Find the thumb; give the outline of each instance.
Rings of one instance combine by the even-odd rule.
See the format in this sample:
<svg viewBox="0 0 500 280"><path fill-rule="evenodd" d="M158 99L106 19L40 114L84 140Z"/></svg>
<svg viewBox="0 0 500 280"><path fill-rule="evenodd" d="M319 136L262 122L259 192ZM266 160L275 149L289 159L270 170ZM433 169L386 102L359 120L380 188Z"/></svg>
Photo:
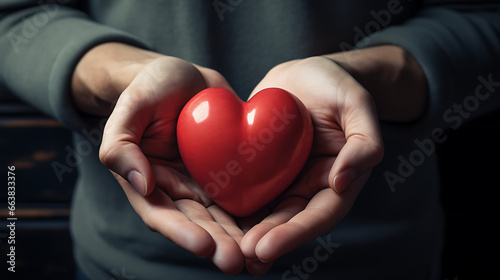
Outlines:
<svg viewBox="0 0 500 280"><path fill-rule="evenodd" d="M352 103L358 106L351 106L348 101L344 106L344 112L341 116L341 121L346 139L346 142L340 151L329 173L329 184L337 193L341 193L360 177L367 173L382 160L383 154L383 144L374 103L370 95L366 92L361 92Z"/></svg>
<svg viewBox="0 0 500 280"><path fill-rule="evenodd" d="M120 97L115 107L106 124L99 153L99 158L104 165L128 181L134 188L137 192L143 196L149 195L153 190L155 185L155 181L151 165L139 146L142 136L151 117L148 113L154 110L145 110L145 108L138 108L141 106L133 106L133 100L124 92Z"/></svg>

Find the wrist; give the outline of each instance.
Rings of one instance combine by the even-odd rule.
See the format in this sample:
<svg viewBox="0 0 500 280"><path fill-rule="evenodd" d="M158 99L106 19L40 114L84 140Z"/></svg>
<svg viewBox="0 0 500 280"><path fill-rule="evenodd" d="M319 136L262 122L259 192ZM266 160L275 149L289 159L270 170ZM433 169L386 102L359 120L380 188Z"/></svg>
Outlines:
<svg viewBox="0 0 500 280"><path fill-rule="evenodd" d="M75 104L79 110L90 114L104 116L109 115L115 102L126 87L131 83L134 78L143 68L146 64L163 55L124 44L111 42L98 45L89 50L80 60L74 70L71 83L72 96Z"/></svg>
<svg viewBox="0 0 500 280"><path fill-rule="evenodd" d="M423 72L419 64L410 54L400 47L392 45L380 46L327 55L327 57L333 59L338 63L372 94L376 104L380 118L384 120L395 121L411 121L416 119L422 115L426 108L427 92L427 83Z"/></svg>

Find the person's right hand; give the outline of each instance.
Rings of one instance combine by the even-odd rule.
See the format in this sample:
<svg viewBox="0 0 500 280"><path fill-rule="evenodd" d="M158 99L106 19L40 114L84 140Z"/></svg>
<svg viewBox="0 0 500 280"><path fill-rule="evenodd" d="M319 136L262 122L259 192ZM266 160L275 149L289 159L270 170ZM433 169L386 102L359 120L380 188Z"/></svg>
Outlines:
<svg viewBox="0 0 500 280"><path fill-rule="evenodd" d="M96 49L102 53L104 47L124 47L128 49L115 52L108 50L104 53L113 56L122 51L126 53L127 60L133 60L134 52L141 58L134 66L127 69L139 69L135 74L127 72L121 77L134 77L119 96L105 127L99 155L103 164L110 169L124 190L129 201L137 213L149 228L161 234L181 247L201 257L211 257L214 264L227 274L237 274L243 269L245 261L238 244L243 235L232 217L217 206L206 196L188 173L180 157L176 139L176 126L178 115L187 101L197 93L207 87L216 86L232 89L226 80L216 71L194 65L181 59L159 55L119 44L113 44ZM94 102L91 100L107 100L113 103L112 93L103 92L93 99L74 97L78 106L86 112L103 112L93 105L102 105L102 102ZM87 96L89 87L77 87L85 82L85 74L77 72L74 77L73 95L78 94L79 89L87 89ZM82 61L77 71L81 71L91 66ZM93 53L86 55L91 61L98 61ZM98 87L94 84L94 88L119 88L119 85ZM121 79L122 86L127 83Z"/></svg>

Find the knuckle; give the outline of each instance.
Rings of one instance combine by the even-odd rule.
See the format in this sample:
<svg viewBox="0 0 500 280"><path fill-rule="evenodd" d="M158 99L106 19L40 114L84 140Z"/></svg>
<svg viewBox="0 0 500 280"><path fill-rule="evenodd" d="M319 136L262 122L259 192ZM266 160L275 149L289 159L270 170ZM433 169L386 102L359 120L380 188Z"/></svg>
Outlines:
<svg viewBox="0 0 500 280"><path fill-rule="evenodd" d="M320 56L311 56L313 57L309 57L302 60L302 63L307 64L312 64L325 63L325 61L329 63L331 63L328 59Z"/></svg>
<svg viewBox="0 0 500 280"><path fill-rule="evenodd" d="M155 224L150 222L150 220L146 218L143 218L143 221L146 226L150 231L154 232L158 232L158 230L156 228Z"/></svg>
<svg viewBox="0 0 500 280"><path fill-rule="evenodd" d="M222 86L226 84L227 84L226 80L223 75L219 72L213 69L207 68L201 68L203 69L201 73L207 84L207 86Z"/></svg>
<svg viewBox="0 0 500 280"><path fill-rule="evenodd" d="M157 225L157 224L154 213L157 211L153 210L150 210L152 211L149 211L144 215L141 216L141 218L148 229L154 232L159 232Z"/></svg>
<svg viewBox="0 0 500 280"><path fill-rule="evenodd" d="M102 144L99 150L99 159L106 167L108 162L107 157L109 149L108 149L104 146Z"/></svg>
<svg viewBox="0 0 500 280"><path fill-rule="evenodd" d="M384 146L381 140L379 141L374 141L374 143L372 149L372 158L374 159L375 163L376 164L380 163L382 160L384 156Z"/></svg>
<svg viewBox="0 0 500 280"><path fill-rule="evenodd" d="M100 149L99 150L99 158L101 162L102 163L107 167L113 170L112 166L113 167L115 162L115 158L114 154L117 154L113 151L116 150L106 145L101 145Z"/></svg>

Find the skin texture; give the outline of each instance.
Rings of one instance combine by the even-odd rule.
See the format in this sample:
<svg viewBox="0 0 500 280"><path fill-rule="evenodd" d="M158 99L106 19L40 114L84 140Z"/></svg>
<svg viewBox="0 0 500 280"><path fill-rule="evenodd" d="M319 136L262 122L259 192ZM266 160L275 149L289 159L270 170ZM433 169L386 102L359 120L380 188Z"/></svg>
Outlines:
<svg viewBox="0 0 500 280"><path fill-rule="evenodd" d="M310 157L298 179L282 196L254 216L241 219L235 219L211 202L188 174L178 152L175 136L175 126L178 115L185 103L195 94L205 88L215 86L231 89L230 85L218 72L181 60L118 43L105 43L90 50L82 57L73 74L72 91L74 102L82 112L108 117L100 150L100 160L109 168L124 190L132 206L148 227L200 257L210 257L215 265L227 274L238 274L244 267L254 275L263 275L272 265L273 261L291 250L332 230L349 211L375 165L383 158L383 145L378 125L379 119L402 122L416 120L425 111L426 95L426 83L420 66L402 49L395 46L383 46L286 62L274 67L255 88L252 94L266 87L281 87L296 95L305 105L310 113L314 124L314 142Z"/></svg>

